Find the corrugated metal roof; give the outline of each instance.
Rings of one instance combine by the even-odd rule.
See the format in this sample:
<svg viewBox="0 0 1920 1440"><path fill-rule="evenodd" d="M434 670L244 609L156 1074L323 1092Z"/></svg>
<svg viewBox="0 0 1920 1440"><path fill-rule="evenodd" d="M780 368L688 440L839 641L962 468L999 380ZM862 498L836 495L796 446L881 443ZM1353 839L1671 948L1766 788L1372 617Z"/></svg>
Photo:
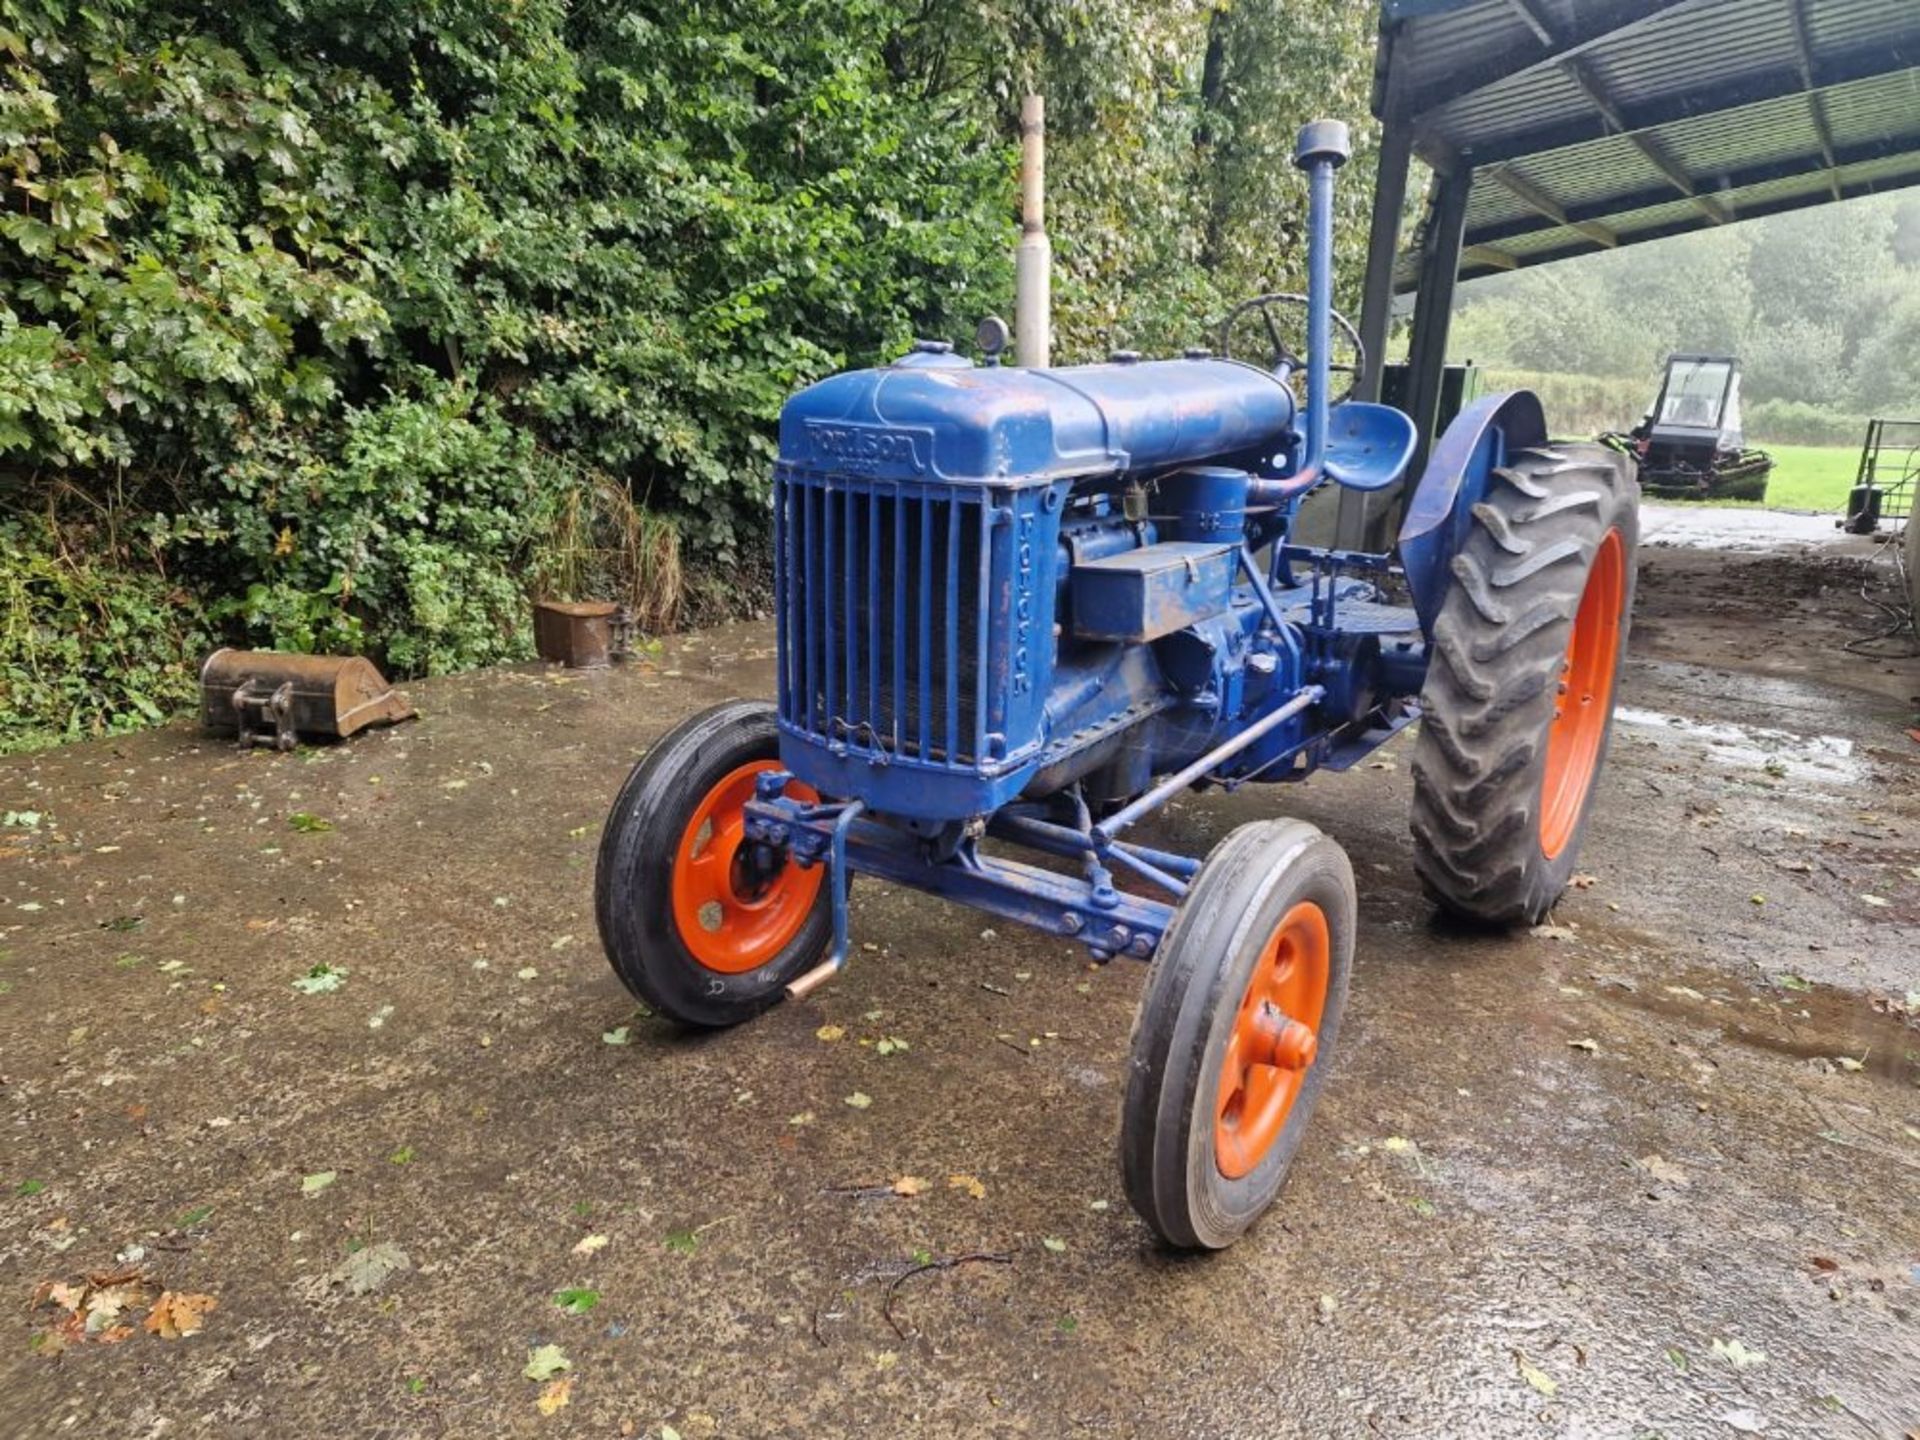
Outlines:
<svg viewBox="0 0 1920 1440"><path fill-rule="evenodd" d="M1374 109L1413 126L1416 149L1439 168L1472 167L1462 276L1472 276L1847 196L1920 183L1920 0L1384 0ZM1396 288L1412 289L1417 267L1403 258Z"/></svg>

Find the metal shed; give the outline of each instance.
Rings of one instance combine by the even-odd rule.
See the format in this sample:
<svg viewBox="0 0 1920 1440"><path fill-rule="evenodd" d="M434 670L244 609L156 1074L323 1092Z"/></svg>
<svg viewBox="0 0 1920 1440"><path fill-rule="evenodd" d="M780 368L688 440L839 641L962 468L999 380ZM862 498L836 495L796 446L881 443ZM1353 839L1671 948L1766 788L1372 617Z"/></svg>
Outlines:
<svg viewBox="0 0 1920 1440"><path fill-rule="evenodd" d="M1456 281L1920 182L1920 0L1383 0L1372 104L1383 130L1360 330L1371 360L1361 393L1377 399L1393 296L1417 291L1409 365L1409 408L1424 437L1433 431ZM1411 161L1417 156L1434 172L1424 219L1404 252L1401 231ZM1342 506L1342 541L1357 544L1365 508Z"/></svg>

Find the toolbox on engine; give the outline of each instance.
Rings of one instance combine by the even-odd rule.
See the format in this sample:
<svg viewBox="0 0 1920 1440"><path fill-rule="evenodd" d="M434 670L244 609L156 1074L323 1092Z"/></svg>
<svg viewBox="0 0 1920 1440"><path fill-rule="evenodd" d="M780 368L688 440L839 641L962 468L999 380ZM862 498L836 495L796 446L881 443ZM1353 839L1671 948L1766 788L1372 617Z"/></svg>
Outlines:
<svg viewBox="0 0 1920 1440"><path fill-rule="evenodd" d="M1073 633L1082 638L1144 643L1175 632L1229 608L1234 568L1233 545L1196 542L1161 542L1072 566L1070 586Z"/></svg>

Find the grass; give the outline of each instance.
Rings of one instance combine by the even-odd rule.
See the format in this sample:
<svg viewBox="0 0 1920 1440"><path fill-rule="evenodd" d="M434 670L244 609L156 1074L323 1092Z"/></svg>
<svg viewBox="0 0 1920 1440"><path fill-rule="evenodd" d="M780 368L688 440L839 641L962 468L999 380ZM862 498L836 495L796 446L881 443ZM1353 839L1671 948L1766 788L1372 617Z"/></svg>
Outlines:
<svg viewBox="0 0 1920 1440"><path fill-rule="evenodd" d="M1769 477L1765 508L1843 512L1859 465L1859 446L1836 447L1762 444L1777 462Z"/></svg>
<svg viewBox="0 0 1920 1440"><path fill-rule="evenodd" d="M1749 444L1766 450L1774 459L1776 465L1770 474L1764 503L1733 499L1687 500L1666 496L1648 497L1662 504L1691 504L1718 507L1843 513L1859 466L1859 447L1766 444L1749 440Z"/></svg>

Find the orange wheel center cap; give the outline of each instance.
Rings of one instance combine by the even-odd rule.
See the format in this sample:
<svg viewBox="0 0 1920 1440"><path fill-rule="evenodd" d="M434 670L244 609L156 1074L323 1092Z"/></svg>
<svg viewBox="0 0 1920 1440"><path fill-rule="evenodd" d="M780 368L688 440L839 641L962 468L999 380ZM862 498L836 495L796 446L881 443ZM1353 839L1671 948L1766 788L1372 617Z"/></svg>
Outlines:
<svg viewBox="0 0 1920 1440"><path fill-rule="evenodd" d="M1216 1085L1215 1163L1226 1178L1239 1178L1256 1169L1277 1141L1318 1053L1319 1034L1330 981L1331 939L1325 912L1309 901L1290 908L1258 958L1236 1011Z"/></svg>
<svg viewBox="0 0 1920 1440"><path fill-rule="evenodd" d="M706 793L690 816L673 860L671 891L675 927L682 944L701 966L723 974L741 974L758 968L774 958L798 934L812 908L824 877L820 866L804 869L777 853L758 854L746 838L745 804L754 797L756 776L777 767L773 761L757 761L737 768ZM809 787L790 781L787 794L812 804L819 798Z"/></svg>

